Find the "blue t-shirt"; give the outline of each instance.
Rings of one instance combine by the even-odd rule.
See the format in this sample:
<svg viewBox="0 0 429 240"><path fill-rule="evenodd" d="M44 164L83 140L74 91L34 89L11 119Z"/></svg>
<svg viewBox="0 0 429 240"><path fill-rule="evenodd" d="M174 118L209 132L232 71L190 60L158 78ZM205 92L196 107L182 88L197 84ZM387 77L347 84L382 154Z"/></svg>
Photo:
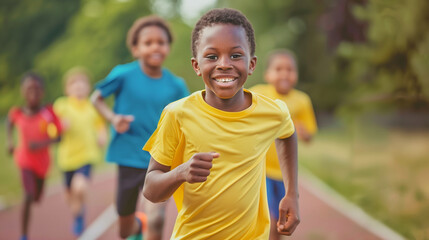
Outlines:
<svg viewBox="0 0 429 240"><path fill-rule="evenodd" d="M130 125L130 129L126 132L122 134L117 133L111 126L111 140L106 157L108 162L114 162L119 165L137 168L145 169L149 166L150 154L142 149L146 142L155 130L161 114L165 106L190 94L183 79L176 76L166 69L162 69L162 77L157 79L150 77L143 72L138 60L130 63L116 66L107 77L96 85L96 89L100 90L103 98L107 97L114 93L115 98L113 111L117 114L130 115L134 115L134 120Z"/></svg>

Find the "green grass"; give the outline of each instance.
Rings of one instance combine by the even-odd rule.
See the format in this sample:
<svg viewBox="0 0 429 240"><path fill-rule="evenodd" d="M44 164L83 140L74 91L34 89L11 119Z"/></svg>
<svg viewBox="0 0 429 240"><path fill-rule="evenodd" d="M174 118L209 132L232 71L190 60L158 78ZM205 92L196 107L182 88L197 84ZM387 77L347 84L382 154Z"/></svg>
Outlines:
<svg viewBox="0 0 429 240"><path fill-rule="evenodd" d="M429 170L429 130L424 130L411 132L399 129L384 129L369 125L362 125L344 129L338 128L322 129L310 145L300 144L300 164L312 172L351 201L355 203L368 213L408 238L413 239L429 239L429 178L427 174Z"/></svg>

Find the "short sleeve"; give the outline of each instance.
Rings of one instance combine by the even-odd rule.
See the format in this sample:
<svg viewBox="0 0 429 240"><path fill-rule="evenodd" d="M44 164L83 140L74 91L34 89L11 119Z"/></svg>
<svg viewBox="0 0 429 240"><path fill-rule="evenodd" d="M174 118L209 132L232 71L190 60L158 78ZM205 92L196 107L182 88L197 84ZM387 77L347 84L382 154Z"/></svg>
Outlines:
<svg viewBox="0 0 429 240"><path fill-rule="evenodd" d="M55 138L59 137L62 131L62 129L60 121L54 111L52 106L50 105L48 105L42 109L40 114L43 119L48 122L47 129L47 134L48 134L50 138Z"/></svg>
<svg viewBox="0 0 429 240"><path fill-rule="evenodd" d="M171 166L177 150L179 143L181 134L180 127L174 112L171 108L172 108L171 104L164 109L162 113L156 130L155 131L146 143L142 150L148 151L155 160L161 164L167 166Z"/></svg>
<svg viewBox="0 0 429 240"><path fill-rule="evenodd" d="M278 133L278 138L282 139L290 137L295 131L295 128L291 118L290 115L289 111L286 104L282 101L277 99L278 100L275 100L276 103L280 108L282 116L282 121L281 126Z"/></svg>
<svg viewBox="0 0 429 240"><path fill-rule="evenodd" d="M15 123L19 116L20 112L19 108L15 107L11 108L8 114L8 119L11 123Z"/></svg>
<svg viewBox="0 0 429 240"><path fill-rule="evenodd" d="M112 70L105 79L96 84L95 88L99 90L101 93L101 95L104 99L114 93L118 92L121 89L123 80L121 73L120 66L116 66L116 67L112 69Z"/></svg>

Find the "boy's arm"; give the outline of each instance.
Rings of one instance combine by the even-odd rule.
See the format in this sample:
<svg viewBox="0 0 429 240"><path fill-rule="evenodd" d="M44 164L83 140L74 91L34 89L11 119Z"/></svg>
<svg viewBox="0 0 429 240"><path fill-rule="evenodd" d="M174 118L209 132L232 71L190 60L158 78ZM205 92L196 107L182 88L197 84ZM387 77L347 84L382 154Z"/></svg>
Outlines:
<svg viewBox="0 0 429 240"><path fill-rule="evenodd" d="M10 118L6 118L6 131L7 135L6 137L7 145L7 149L9 154L13 154L14 150L13 130L14 126L12 122L8 119Z"/></svg>
<svg viewBox="0 0 429 240"><path fill-rule="evenodd" d="M300 221L298 202L299 195L298 190L298 180L297 143L296 131L294 134L287 138L283 139L276 139L276 147L279 159L280 167L282 172L284 185L285 187L286 193L284 197L280 202L279 207L279 219L277 223L277 229L280 234L287 235L291 235L294 231Z"/></svg>
<svg viewBox="0 0 429 240"><path fill-rule="evenodd" d="M307 143L311 142L313 136L302 123L295 123L296 130L298 135L299 139Z"/></svg>
<svg viewBox="0 0 429 240"><path fill-rule="evenodd" d="M312 139L317 130L317 124L313 107L311 101L309 97L306 97L304 102L303 103L300 111L297 116L296 120L295 125L298 136L299 139L302 140L307 143L311 142Z"/></svg>
<svg viewBox="0 0 429 240"><path fill-rule="evenodd" d="M110 122L118 133L123 133L127 131L128 131L131 122L134 121L134 116L130 115L125 115L115 114L111 109L105 102L100 90L96 89L91 96L91 101L98 112L109 122Z"/></svg>
<svg viewBox="0 0 429 240"><path fill-rule="evenodd" d="M143 194L150 202L160 202L165 201L185 182L192 183L205 182L210 173L213 159L219 157L219 153L200 153L194 154L190 160L182 164L170 171L170 166L166 166L159 163L152 157L150 161L144 185L143 190Z"/></svg>
<svg viewBox="0 0 429 240"><path fill-rule="evenodd" d="M29 144L29 148L32 150L37 150L48 146L54 143L56 143L60 142L61 138L61 136L56 136L58 137L47 139L48 140L36 141L31 141Z"/></svg>

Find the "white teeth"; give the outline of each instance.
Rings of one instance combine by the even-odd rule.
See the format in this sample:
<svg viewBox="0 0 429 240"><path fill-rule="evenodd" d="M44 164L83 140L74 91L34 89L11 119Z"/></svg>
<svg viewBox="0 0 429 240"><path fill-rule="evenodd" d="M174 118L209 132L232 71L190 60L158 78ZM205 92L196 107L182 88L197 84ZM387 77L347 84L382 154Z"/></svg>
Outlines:
<svg viewBox="0 0 429 240"><path fill-rule="evenodd" d="M233 78L223 78L221 79L214 79L218 82L222 82L223 83L235 81L234 80Z"/></svg>

